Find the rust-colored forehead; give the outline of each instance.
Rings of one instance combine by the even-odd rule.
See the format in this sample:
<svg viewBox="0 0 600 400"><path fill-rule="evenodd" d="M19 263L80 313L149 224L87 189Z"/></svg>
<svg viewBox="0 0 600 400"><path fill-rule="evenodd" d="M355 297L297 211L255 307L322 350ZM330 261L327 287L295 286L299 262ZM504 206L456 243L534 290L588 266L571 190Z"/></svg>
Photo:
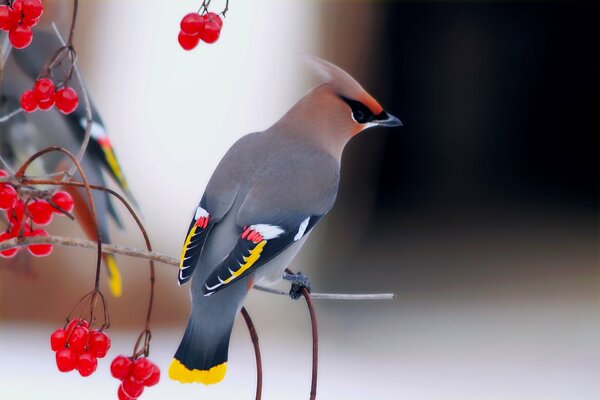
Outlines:
<svg viewBox="0 0 600 400"><path fill-rule="evenodd" d="M355 100L359 101L369 108L374 115L377 115L384 111L383 110L382 106L371 96L368 93L364 92Z"/></svg>

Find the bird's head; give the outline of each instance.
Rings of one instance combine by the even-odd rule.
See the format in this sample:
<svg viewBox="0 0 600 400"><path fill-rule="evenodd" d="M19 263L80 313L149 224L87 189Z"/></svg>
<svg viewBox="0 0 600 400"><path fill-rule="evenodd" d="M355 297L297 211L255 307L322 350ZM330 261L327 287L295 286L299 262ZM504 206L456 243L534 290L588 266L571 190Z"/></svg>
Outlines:
<svg viewBox="0 0 600 400"><path fill-rule="evenodd" d="M379 103L349 74L334 64L316 57L311 57L306 60L323 82L315 90L318 96L326 99L327 111L333 117L343 126L348 128L353 136L372 126L382 126L393 127L403 125L399 119L385 111Z"/></svg>

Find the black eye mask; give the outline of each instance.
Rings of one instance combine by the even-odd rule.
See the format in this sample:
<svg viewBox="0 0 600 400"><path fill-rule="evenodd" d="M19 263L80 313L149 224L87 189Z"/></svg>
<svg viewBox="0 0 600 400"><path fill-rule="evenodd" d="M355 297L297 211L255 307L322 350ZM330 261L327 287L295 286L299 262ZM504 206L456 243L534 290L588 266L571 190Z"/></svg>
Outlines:
<svg viewBox="0 0 600 400"><path fill-rule="evenodd" d="M368 107L362 103L358 101L352 100L342 96L339 97L348 104L352 111L352 115L356 122L360 124L365 124L377 120L384 120L388 118L387 113L383 112L375 116Z"/></svg>

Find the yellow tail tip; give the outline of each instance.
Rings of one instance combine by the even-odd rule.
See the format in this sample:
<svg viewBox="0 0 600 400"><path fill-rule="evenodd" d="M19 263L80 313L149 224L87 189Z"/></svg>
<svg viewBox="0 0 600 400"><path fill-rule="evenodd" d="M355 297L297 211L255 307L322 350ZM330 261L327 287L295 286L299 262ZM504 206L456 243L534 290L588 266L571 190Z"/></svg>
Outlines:
<svg viewBox="0 0 600 400"><path fill-rule="evenodd" d="M120 297L122 294L122 281L120 272L117 265L114 256L108 255L105 260L108 273L108 281L110 290L113 296L116 298Z"/></svg>
<svg viewBox="0 0 600 400"><path fill-rule="evenodd" d="M201 370L195 369L191 370L186 367L178 360L174 358L170 365L168 373L170 379L183 383L202 383L206 385L218 383L223 380L226 372L226 367L227 363L223 363L215 366L207 370Z"/></svg>

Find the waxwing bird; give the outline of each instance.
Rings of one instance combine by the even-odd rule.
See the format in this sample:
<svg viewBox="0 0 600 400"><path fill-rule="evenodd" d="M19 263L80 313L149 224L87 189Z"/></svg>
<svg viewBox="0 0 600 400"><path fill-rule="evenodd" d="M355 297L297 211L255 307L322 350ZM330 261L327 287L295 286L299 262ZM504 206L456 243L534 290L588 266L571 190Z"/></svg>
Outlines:
<svg viewBox="0 0 600 400"><path fill-rule="evenodd" d="M77 153L85 136L86 121L84 105L80 105L74 112L68 115L63 115L55 110L39 111L29 114L22 113L5 122L0 124L3 139L0 143L2 153L9 156L4 158L14 165L19 165L35 151L48 146L57 145ZM55 33L37 29L34 34L36 38L28 48L11 52L6 62L2 91L3 115L16 108L9 109L14 103L18 107L20 97L23 92L30 89L49 57L62 45ZM135 202L116 156L102 120L95 106L91 104L92 115L91 138L82 165L90 183L106 186L103 170L107 172L131 201ZM93 195L103 241L110 244L109 219L113 220L122 229L122 223L109 194L95 191ZM87 199L83 190L64 185L61 189L67 191L72 195L76 205L74 213L85 234L92 240L96 240L96 231ZM103 260L108 276L109 289L116 298L122 294L121 276L113 255L103 254ZM30 171L30 175L41 175L70 168L70 163L60 156L43 157L43 168ZM55 72L54 81L61 81L64 77L59 69ZM81 95L81 89L73 79L71 83Z"/></svg>
<svg viewBox="0 0 600 400"><path fill-rule="evenodd" d="M225 374L230 336L235 316L242 306L248 292L255 283L271 283L282 278L301 285L304 280L284 273L314 227L334 204L338 187L341 155L345 145L354 136L371 126L400 126L400 120L386 112L350 75L331 63L313 58L312 63L324 81L312 89L269 129L244 136L233 145L216 168L196 209L185 238L178 275L179 285L191 279L192 309L186 330L169 369L169 377L183 383L195 382L209 384L221 381Z"/></svg>

